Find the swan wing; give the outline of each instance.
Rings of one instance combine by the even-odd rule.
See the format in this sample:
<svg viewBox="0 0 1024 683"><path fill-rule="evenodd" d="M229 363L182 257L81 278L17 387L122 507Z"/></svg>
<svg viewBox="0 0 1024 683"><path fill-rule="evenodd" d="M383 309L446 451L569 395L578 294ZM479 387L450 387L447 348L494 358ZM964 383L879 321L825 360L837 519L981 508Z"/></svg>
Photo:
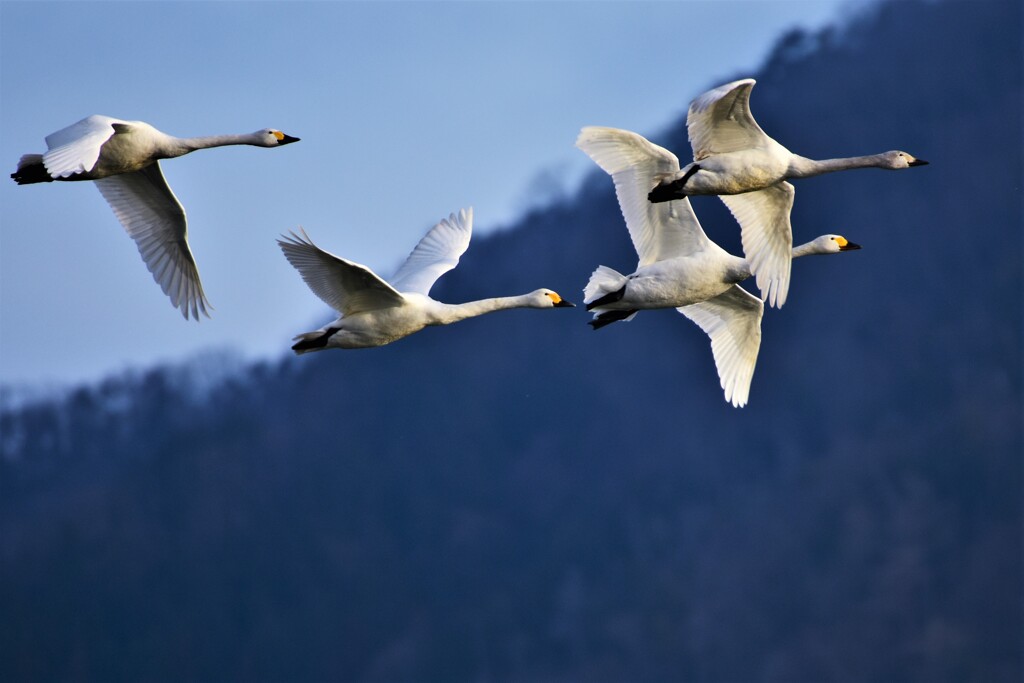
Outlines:
<svg viewBox="0 0 1024 683"><path fill-rule="evenodd" d="M763 300L768 301L771 306L782 307L786 300L789 286L792 255L792 231L790 219L795 193L793 184L783 181L765 189L741 194L719 196L741 226L741 236L743 248Z"/></svg>
<svg viewBox="0 0 1024 683"><path fill-rule="evenodd" d="M755 83L755 79L743 79L726 84L702 94L691 103L687 117L687 129L695 160L699 160L709 155L739 151L762 145L768 137L755 121L750 111L749 102L750 93Z"/></svg>
<svg viewBox="0 0 1024 683"><path fill-rule="evenodd" d="M93 169L99 157L102 146L116 133L113 124L125 122L105 116L93 115L46 137L48 151L43 154L43 163L49 175L54 178L67 177L79 173L87 172Z"/></svg>
<svg viewBox="0 0 1024 683"><path fill-rule="evenodd" d="M190 315L198 321L200 312L208 317L209 304L204 294L197 268L187 240L187 224L184 210L165 180L158 163L154 163L138 171L95 180L97 187L130 237L134 240L145 264L163 291L187 320Z"/></svg>
<svg viewBox="0 0 1024 683"><path fill-rule="evenodd" d="M452 214L438 223L422 238L392 279L394 289L405 292L415 292L426 295L439 278L457 265L461 256L468 248L472 231L473 211L471 207Z"/></svg>
<svg viewBox="0 0 1024 683"><path fill-rule="evenodd" d="M620 207L633 243L639 257L639 267L658 261L687 255L706 248L709 242L687 199L655 203L648 201L648 193L665 177L678 173L680 169L678 158L671 152L630 131L601 127L584 127L575 144L613 178Z"/></svg>
<svg viewBox="0 0 1024 683"><path fill-rule="evenodd" d="M714 359L726 400L736 407L742 407L747 403L761 339L760 325L764 307L762 302L737 285L734 285L723 293L706 301L677 308L678 311L698 325L710 338Z"/></svg>
<svg viewBox="0 0 1024 683"><path fill-rule="evenodd" d="M341 258L321 249L313 243L305 231L300 229L301 235L294 233L277 240L288 261L296 268L307 285L322 301L343 315L352 315L357 313L399 306L404 302L402 295L366 266Z"/></svg>

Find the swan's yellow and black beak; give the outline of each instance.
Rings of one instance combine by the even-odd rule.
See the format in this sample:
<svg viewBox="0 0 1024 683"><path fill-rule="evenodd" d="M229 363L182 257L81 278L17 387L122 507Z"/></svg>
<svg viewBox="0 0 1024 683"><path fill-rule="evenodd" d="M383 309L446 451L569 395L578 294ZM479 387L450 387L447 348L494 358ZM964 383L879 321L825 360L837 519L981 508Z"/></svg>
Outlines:
<svg viewBox="0 0 1024 683"><path fill-rule="evenodd" d="M282 134L282 135L279 139L278 145L280 146L300 141L300 138L294 137L286 134Z"/></svg>
<svg viewBox="0 0 1024 683"><path fill-rule="evenodd" d="M844 251L861 249L860 245L851 242L841 235L835 235L831 238L837 245L840 251Z"/></svg>
<svg viewBox="0 0 1024 683"><path fill-rule="evenodd" d="M921 159L915 159L912 161L908 162L908 166L912 167L917 166L929 165L929 162Z"/></svg>
<svg viewBox="0 0 1024 683"><path fill-rule="evenodd" d="M575 304L561 298L557 293L553 292L549 292L545 294L552 300L554 307L575 307Z"/></svg>

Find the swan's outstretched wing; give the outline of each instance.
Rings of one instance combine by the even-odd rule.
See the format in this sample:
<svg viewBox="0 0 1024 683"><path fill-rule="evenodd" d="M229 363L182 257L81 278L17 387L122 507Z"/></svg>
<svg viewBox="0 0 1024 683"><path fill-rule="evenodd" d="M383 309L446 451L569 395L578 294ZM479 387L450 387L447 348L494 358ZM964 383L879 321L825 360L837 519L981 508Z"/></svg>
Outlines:
<svg viewBox="0 0 1024 683"><path fill-rule="evenodd" d="M392 285L396 291L415 292L426 295L440 276L457 266L460 256L467 250L471 238L473 211L471 207L451 214L447 219L443 219L424 236L392 278Z"/></svg>
<svg viewBox="0 0 1024 683"><path fill-rule="evenodd" d="M740 225L743 249L763 299L776 307L782 307L786 300L789 286L792 255L792 232L790 218L795 192L793 185L783 181L762 190L733 195L719 195L720 199L724 202Z"/></svg>
<svg viewBox="0 0 1024 683"><path fill-rule="evenodd" d="M367 267L331 254L317 247L302 229L300 235L292 233L277 240L286 258L298 271L313 293L333 309L346 316L362 312L398 306L404 302L402 295Z"/></svg>
<svg viewBox="0 0 1024 683"><path fill-rule="evenodd" d="M666 176L678 173L680 169L678 158L669 151L630 131L601 127L584 127L575 144L613 178L620 207L639 258L639 267L658 261L688 255L705 248L709 242L687 199L652 204L648 199L648 193Z"/></svg>
<svg viewBox="0 0 1024 683"><path fill-rule="evenodd" d="M767 136L754 120L749 107L750 92L755 83L754 79L743 79L726 84L702 94L691 103L687 117L687 127L695 161L710 155L739 151L762 145Z"/></svg>
<svg viewBox="0 0 1024 683"><path fill-rule="evenodd" d="M189 315L198 320L200 312L208 317L208 302L203 291L197 268L187 241L187 224L184 210L165 180L157 162L139 171L106 177L94 182L125 229L134 241L149 271L176 308L188 319Z"/></svg>
<svg viewBox="0 0 1024 683"><path fill-rule="evenodd" d="M110 117L93 115L46 137L48 151L43 154L43 163L49 175L54 178L65 177L92 170L98 159L102 145L116 133L113 124L125 122Z"/></svg>
<svg viewBox="0 0 1024 683"><path fill-rule="evenodd" d="M760 325L764 307L762 302L735 284L724 293L703 302L677 308L678 311L697 324L710 337L713 354L725 397L733 406L742 407L747 403L761 339Z"/></svg>

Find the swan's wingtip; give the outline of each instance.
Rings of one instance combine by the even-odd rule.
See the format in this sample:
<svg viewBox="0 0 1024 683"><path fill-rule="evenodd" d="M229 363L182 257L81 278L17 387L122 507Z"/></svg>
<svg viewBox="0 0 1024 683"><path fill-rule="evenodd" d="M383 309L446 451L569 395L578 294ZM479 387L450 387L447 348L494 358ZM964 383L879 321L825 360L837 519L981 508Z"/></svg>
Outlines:
<svg viewBox="0 0 1024 683"><path fill-rule="evenodd" d="M728 92L744 86L749 86L751 87L756 84L756 80L753 78L743 78L722 85L714 90L720 90Z"/></svg>
<svg viewBox="0 0 1024 683"><path fill-rule="evenodd" d="M770 307L780 308L785 304L788 294L789 282L788 278L763 278L759 275L756 276L756 284L760 292L760 300Z"/></svg>
<svg viewBox="0 0 1024 683"><path fill-rule="evenodd" d="M585 145L599 140L604 137L606 142L610 139L613 140L620 140L624 138L640 137L635 133L618 128L603 126L584 126L580 131L575 142L575 146L586 152Z"/></svg>
<svg viewBox="0 0 1024 683"><path fill-rule="evenodd" d="M283 233L276 240L279 246L283 248L288 246L309 245L313 245L312 241L302 226L298 226L295 230L289 230L287 234Z"/></svg>
<svg viewBox="0 0 1024 683"><path fill-rule="evenodd" d="M438 226L445 226L456 229L472 230L473 214L473 207L469 206L450 213L448 217L440 220Z"/></svg>
<svg viewBox="0 0 1024 683"><path fill-rule="evenodd" d="M745 87L752 88L756 80L752 78L740 79L718 86L707 91L695 98L692 102L690 108L691 113L698 113L703 111L730 93L740 88Z"/></svg>
<svg viewBox="0 0 1024 683"><path fill-rule="evenodd" d="M726 402L730 403L735 408L742 408L747 405L749 398L749 391L751 378L735 377L728 383L723 380L722 385L724 392Z"/></svg>
<svg viewBox="0 0 1024 683"><path fill-rule="evenodd" d="M186 321L192 320L198 324L201 322L202 318L213 319L208 310L214 310L214 307L202 297L202 299L190 301L183 301L178 308L183 317Z"/></svg>

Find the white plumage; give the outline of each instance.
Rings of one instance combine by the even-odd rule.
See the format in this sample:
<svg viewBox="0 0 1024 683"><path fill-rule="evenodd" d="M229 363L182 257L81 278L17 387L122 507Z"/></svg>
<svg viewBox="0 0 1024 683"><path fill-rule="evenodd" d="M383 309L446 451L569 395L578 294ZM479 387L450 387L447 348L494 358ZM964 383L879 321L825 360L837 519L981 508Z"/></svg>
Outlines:
<svg viewBox="0 0 1024 683"><path fill-rule="evenodd" d="M459 304L445 304L428 297L429 291L438 278L456 266L469 245L472 229L472 209L468 208L443 220L423 237L389 283L365 266L329 253L316 246L305 232L282 237L278 242L285 256L316 295L339 314L338 319L318 330L297 335L292 349L299 354L331 348L364 348L385 345L419 331L430 325L444 325L498 310L517 308L549 308L574 306L550 289L542 289L520 296L493 298Z"/></svg>
<svg viewBox="0 0 1024 683"><path fill-rule="evenodd" d="M874 155L824 160L813 160L794 154L763 132L751 114L749 99L755 80L743 79L714 88L694 99L688 110L687 126L694 162L659 175L649 189L650 202L663 202L691 195L719 195L741 226L744 253L748 258L763 300L779 308L785 303L789 287L792 234L790 217L795 189L785 180L807 177L840 170L871 167L895 170L928 164L907 153L896 150Z"/></svg>
<svg viewBox="0 0 1024 683"><path fill-rule="evenodd" d="M142 121L125 121L105 116L93 115L46 137L47 153L23 155L12 178L20 184L60 181L93 180L124 228L135 242L147 267L163 291L187 320L191 316L198 320L200 312L208 317L208 304L187 238L187 222L184 209L168 185L160 168L159 160L183 155L198 149L240 144L268 147L278 147L299 140L272 129L264 129L250 134L184 138L170 136Z"/></svg>
<svg viewBox="0 0 1024 683"><path fill-rule="evenodd" d="M712 351L726 400L738 407L747 403L761 338L760 325L764 304L736 284L752 276L750 261L729 254L706 236L686 198L660 203L650 203L646 196L655 178L679 164L674 155L633 132L615 129L589 127L582 130L576 144L613 178L620 207L639 259L636 271L627 277L606 266L598 266L584 290L585 302L594 315L591 325L596 329L618 321L631 320L641 309L674 308L697 324L711 339ZM838 235L825 235L789 251L787 261L808 254L825 254L860 248Z"/></svg>

